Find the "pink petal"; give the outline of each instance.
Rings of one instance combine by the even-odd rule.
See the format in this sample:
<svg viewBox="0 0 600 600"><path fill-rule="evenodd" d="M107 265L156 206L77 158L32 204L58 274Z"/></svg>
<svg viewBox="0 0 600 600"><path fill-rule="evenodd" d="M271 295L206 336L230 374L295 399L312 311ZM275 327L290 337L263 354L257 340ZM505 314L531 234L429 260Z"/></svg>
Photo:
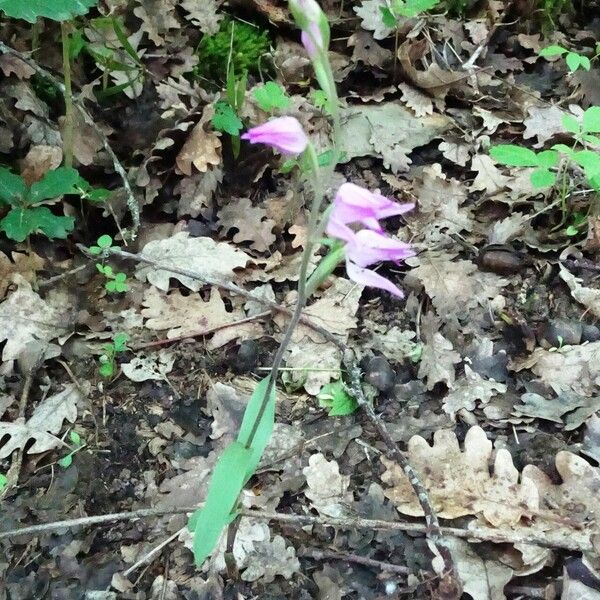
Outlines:
<svg viewBox="0 0 600 600"><path fill-rule="evenodd" d="M403 292L393 283L384 277L371 270L370 270L356 266L353 262L347 261L346 264L346 271L351 280L362 285L382 289L398 297L403 298L404 296Z"/></svg>
<svg viewBox="0 0 600 600"><path fill-rule="evenodd" d="M299 122L293 117L280 117L269 121L256 127L252 128L242 135L241 138L248 141L253 144L258 143L269 145L277 149L282 153L288 155L296 155L302 153L306 148L308 144L308 139Z"/></svg>

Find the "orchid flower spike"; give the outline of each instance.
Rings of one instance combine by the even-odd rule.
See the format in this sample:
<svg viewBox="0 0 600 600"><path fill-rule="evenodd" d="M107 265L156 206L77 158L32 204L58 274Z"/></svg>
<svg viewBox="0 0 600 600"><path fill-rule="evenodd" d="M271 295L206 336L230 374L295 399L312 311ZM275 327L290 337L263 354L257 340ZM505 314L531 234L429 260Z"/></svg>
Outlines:
<svg viewBox="0 0 600 600"><path fill-rule="evenodd" d="M385 290L399 297L403 297L402 291L389 280L366 267L382 261L400 261L414 255L411 246L386 236L378 220L382 218L403 214L413 208L414 204L399 204L379 194L350 183L345 183L340 188L336 196L327 226L327 234L345 241L346 270L349 277L360 284ZM348 226L352 224L362 224L365 228L356 232Z"/></svg>
<svg viewBox="0 0 600 600"><path fill-rule="evenodd" d="M241 139L248 140L251 144L260 143L265 144L273 147L285 155L297 155L302 153L308 145L309 141L302 127L296 118L287 116L273 119L259 126L249 129L246 133L241 136Z"/></svg>

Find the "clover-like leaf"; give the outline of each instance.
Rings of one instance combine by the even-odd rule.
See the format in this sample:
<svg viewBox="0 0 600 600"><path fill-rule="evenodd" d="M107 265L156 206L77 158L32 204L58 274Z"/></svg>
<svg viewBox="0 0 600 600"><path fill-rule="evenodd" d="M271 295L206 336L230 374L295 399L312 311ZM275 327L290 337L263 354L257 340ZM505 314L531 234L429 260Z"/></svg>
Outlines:
<svg viewBox="0 0 600 600"><path fill-rule="evenodd" d="M549 57L562 55L568 52L567 49L559 45L552 45L542 49L539 53L540 56L545 57Z"/></svg>
<svg viewBox="0 0 600 600"><path fill-rule="evenodd" d="M38 232L44 233L48 237L52 239L65 239L74 226L74 218L69 216L59 216L55 215L45 206L40 207L26 208L12 208L6 216L0 222L0 231L4 231L8 238L18 242L24 241L31 233Z"/></svg>
<svg viewBox="0 0 600 600"><path fill-rule="evenodd" d="M39 17L44 17L58 21L64 21L69 20L78 15L85 15L90 9L97 4L97 0L0 0L0 11L5 13L9 17L25 20L34 24Z"/></svg>
<svg viewBox="0 0 600 600"><path fill-rule="evenodd" d="M356 411L358 406L357 401L353 397L349 395L342 381L340 380L324 385L317 397L319 405L327 409L329 416L343 416L351 414Z"/></svg>

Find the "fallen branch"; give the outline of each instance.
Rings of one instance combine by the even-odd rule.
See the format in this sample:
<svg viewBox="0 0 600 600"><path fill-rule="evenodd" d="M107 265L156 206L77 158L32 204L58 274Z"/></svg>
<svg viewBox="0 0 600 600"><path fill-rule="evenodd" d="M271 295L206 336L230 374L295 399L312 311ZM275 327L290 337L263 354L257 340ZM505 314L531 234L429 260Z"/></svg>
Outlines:
<svg viewBox="0 0 600 600"><path fill-rule="evenodd" d="M74 106L82 116L87 125L91 127L102 142L104 148L111 160L115 171L119 176L122 181L126 194L126 203L132 217L132 228L130 238L132 241L135 237L140 225L140 209L139 204L135 197L126 173L124 168L110 145L107 137L98 126L93 118L87 111L81 98L77 97L73 97ZM34 60L22 53L0 42L0 53L11 55L21 60L31 68L39 75L47 79L64 95L66 90L63 82L62 82L46 69L42 67Z"/></svg>
<svg viewBox="0 0 600 600"><path fill-rule="evenodd" d="M555 530L529 532L516 530L500 530L489 527L474 526L470 529L440 526L440 530L443 535L481 542L520 544L528 544L546 548L562 549L579 552L588 552L593 551L592 543L583 535L565 534ZM301 527L308 525L317 525L349 530L356 529L364 530L399 531L427 535L429 527L421 523L358 518L354 517L340 518L290 514L248 509L240 511L241 516L262 520L288 523ZM103 525L121 521L132 521L142 518L179 514L193 513L199 506L164 509L144 509L58 521L14 529L0 532L0 540L5 540L58 532L62 530Z"/></svg>

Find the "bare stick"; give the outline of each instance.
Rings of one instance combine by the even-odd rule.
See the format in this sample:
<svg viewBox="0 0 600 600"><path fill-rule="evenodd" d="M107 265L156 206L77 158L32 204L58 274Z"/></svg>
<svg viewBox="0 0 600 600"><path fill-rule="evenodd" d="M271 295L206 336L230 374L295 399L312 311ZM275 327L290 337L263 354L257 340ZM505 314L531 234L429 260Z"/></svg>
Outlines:
<svg viewBox="0 0 600 600"><path fill-rule="evenodd" d="M441 532L445 535L470 540L498 543L527 544L548 548L558 548L580 552L589 552L594 550L588 534L581 532L564 533L557 529L527 531L527 528L503 530L474 525L469 529L450 527L440 527ZM417 534L428 535L428 526L421 523L358 518L354 517L338 518L291 514L245 509L240 512L241 516L264 520L288 523L300 527L308 525L317 525L342 529L378 530L385 531L402 531ZM178 514L186 514L194 512L199 506L162 509L141 509L132 511L85 517L41 524L0 532L0 540L57 532L62 530L103 525L121 521L132 521L142 518Z"/></svg>
<svg viewBox="0 0 600 600"><path fill-rule="evenodd" d="M412 573L411 569L402 565L396 565L391 563L385 562L354 554L341 552L325 551L318 549L308 549L299 553L298 556L311 558L319 561L329 559L338 560L355 563L393 573L404 575Z"/></svg>
<svg viewBox="0 0 600 600"><path fill-rule="evenodd" d="M109 254L122 258L149 265L164 271L182 275L201 282L207 285L217 287L261 304L273 310L289 317L293 314L292 310L279 304L247 291L234 284L223 282L194 271L160 263L142 255L129 252L120 250L108 250ZM337 338L328 331L313 322L305 316L300 316L300 322L318 333L326 340L334 344L343 351L345 347ZM88 257L88 248L78 243L77 247ZM98 257L92 257L96 260Z"/></svg>
<svg viewBox="0 0 600 600"><path fill-rule="evenodd" d="M126 199L127 205L132 216L132 224L131 239L134 239L140 224L140 209L139 204L135 197L126 173L120 161L112 149L107 137L98 126L91 115L87 111L81 98L77 97L73 97L74 106L79 112L87 124L91 127L101 140L104 148L113 163L115 171L121 179L126 193ZM9 54L18 58L24 62L33 69L40 75L49 80L64 96L65 92L65 85L51 73L40 65L35 61L24 54L0 42L0 54Z"/></svg>
<svg viewBox="0 0 600 600"><path fill-rule="evenodd" d="M444 567L446 574L460 588L459 579L450 550L443 544L443 536L437 516L429 498L428 492L415 469L411 465L392 438L384 423L376 414L372 406L366 398L361 385L361 373L356 362L352 359L347 366L351 381L349 388L351 393L377 430L387 446L387 455L399 464L409 481L417 497L424 514L429 538L444 561ZM457 598L460 595L457 588Z"/></svg>
<svg viewBox="0 0 600 600"><path fill-rule="evenodd" d="M123 576L127 577L130 574L136 570L141 566L148 562L158 554L160 553L160 551L172 541L176 539L186 528L184 527L179 530L160 543L140 559L133 565L123 572Z"/></svg>

